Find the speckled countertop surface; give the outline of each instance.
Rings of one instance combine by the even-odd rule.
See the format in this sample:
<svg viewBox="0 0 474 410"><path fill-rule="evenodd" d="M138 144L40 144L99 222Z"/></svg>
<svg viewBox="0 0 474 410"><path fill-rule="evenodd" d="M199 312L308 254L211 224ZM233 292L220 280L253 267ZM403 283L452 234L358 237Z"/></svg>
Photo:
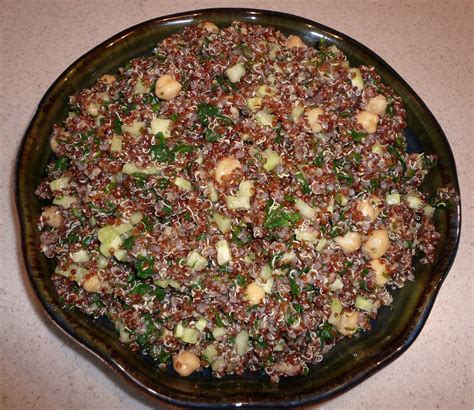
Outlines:
<svg viewBox="0 0 474 410"><path fill-rule="evenodd" d="M457 162L463 200L463 233L457 258L424 329L412 347L396 361L351 391L323 405L324 409L473 408L473 285L473 221L474 177L472 171L474 109L473 105L474 83L473 69L474 5L473 1L416 1L410 0L353 2L337 0L327 1L289 0L267 1L157 1L153 0L101 1L77 1L3 0L1 13L0 96L0 229L1 235L0 262L0 408L69 409L89 408L120 409L154 407L152 403L141 397L88 354L77 348L48 322L35 302L21 261L12 193L14 163L20 141L38 103L48 87L65 68L85 52L122 29L157 16L198 8L225 6L257 7L278 10L303 16L329 26L358 40L380 55L411 85L431 109L447 135Z"/></svg>

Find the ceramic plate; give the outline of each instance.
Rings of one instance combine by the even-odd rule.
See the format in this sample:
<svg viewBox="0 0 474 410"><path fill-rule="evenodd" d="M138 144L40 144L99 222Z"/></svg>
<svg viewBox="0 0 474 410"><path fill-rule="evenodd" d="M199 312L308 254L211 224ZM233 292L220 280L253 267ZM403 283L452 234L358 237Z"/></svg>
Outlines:
<svg viewBox="0 0 474 410"><path fill-rule="evenodd" d="M420 332L432 307L439 289L453 262L458 245L460 229L460 205L436 212L434 221L441 235L436 260L432 265L415 265L417 280L394 292L394 303L388 308L380 309L372 331L354 339L347 339L335 347L321 363L311 367L309 375L305 377L283 378L279 384L271 384L265 375L251 374L216 379L204 371L183 379L171 371L161 371L154 362L145 356L131 352L127 346L121 345L111 323L106 320L94 320L76 311L64 309L59 301L50 278L55 265L39 252L39 234L36 224L42 203L33 193L45 174L45 168L50 158L49 137L54 123L60 123L66 118L68 97L89 86L101 75L113 72L131 58L150 53L158 42L186 26L204 20L210 20L223 27L235 20L274 27L286 33L299 35L306 44L316 46L322 37L330 44L335 44L347 55L352 65L373 65L386 84L402 97L407 111L408 125L406 132L410 150L438 154L441 164L429 174L422 187L422 191L434 193L437 186L451 187L459 194L454 158L444 133L428 108L400 76L377 55L356 41L327 27L303 18L270 11L242 9L208 9L183 13L154 19L125 30L93 49L70 66L51 86L40 103L33 119L26 132L18 155L16 187L16 198L21 228L22 247L27 270L37 297L48 315L62 330L128 380L159 400L179 406L204 407L250 406L259 407L286 407L320 402L350 389L395 359L409 347Z"/></svg>

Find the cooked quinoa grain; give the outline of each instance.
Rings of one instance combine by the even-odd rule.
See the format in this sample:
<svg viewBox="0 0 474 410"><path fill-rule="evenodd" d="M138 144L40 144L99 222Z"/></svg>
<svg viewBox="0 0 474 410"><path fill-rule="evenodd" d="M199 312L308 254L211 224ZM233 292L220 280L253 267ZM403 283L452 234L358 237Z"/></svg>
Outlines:
<svg viewBox="0 0 474 410"><path fill-rule="evenodd" d="M113 322L123 343L156 359L163 366L172 364L182 377L209 366L216 377L263 369L275 383L280 377L307 374L309 364L317 362L339 340L368 330L379 308L393 301L388 289L414 279L412 258L419 253L424 264L432 261L438 236L431 219L434 211L418 188L435 160L431 156L406 152L405 115L401 99L383 84L373 67L352 67L336 46L311 48L294 36L287 37L275 29L236 22L224 29L209 23L189 27L159 43L151 57L135 58L113 75L106 75L70 99L70 113L62 126L55 126L50 140L55 157L36 193L42 198L51 200L39 219L42 252L58 264L51 278L63 303L95 317L105 316Z"/></svg>

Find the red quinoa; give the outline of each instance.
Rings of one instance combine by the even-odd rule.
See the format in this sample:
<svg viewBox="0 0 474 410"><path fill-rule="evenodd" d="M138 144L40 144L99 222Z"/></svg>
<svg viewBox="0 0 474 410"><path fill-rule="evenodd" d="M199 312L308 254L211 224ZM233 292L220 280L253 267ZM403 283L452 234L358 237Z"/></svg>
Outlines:
<svg viewBox="0 0 474 410"><path fill-rule="evenodd" d="M418 188L435 160L431 156L406 152L405 113L401 99L383 84L373 67L359 66L360 73L350 69L345 55L333 46L288 48L286 36L274 29L237 23L213 33L200 26L191 26L159 43L152 56L133 59L113 77L104 77L70 98L70 112L63 125L55 126L51 139L55 157L36 193L43 199L54 199L55 208L47 207L39 222L43 253L58 263L52 278L63 303L96 317L104 315L116 325L122 342L157 359L163 366L184 350L199 357L202 367L212 366L214 376L264 370L275 383L283 375L305 374L339 340L368 330L380 307L391 303L390 287L402 287L407 280L414 280L412 260L417 253L425 264L432 261L438 236L431 218L434 211ZM155 95L155 82L167 73L182 87L175 97L163 101ZM224 158L232 158L235 169L221 176L214 171ZM360 113L376 120L374 131L361 119ZM370 235L378 236L375 252L370 246ZM245 69L237 80L231 71ZM235 209L229 197L242 204Z"/></svg>

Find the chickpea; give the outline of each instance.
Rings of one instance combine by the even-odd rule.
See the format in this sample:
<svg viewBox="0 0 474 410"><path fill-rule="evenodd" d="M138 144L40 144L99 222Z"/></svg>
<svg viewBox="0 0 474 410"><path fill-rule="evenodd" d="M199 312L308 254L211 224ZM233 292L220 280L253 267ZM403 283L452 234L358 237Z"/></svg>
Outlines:
<svg viewBox="0 0 474 410"><path fill-rule="evenodd" d="M222 182L222 178L225 176L231 175L234 170L238 168L242 168L241 164L239 161L232 157L225 157L217 163L215 170L215 177L216 181L220 183Z"/></svg>
<svg viewBox="0 0 474 410"><path fill-rule="evenodd" d="M101 77L101 79L102 81L108 84L111 84L115 82L116 81L116 77L114 75L106 74Z"/></svg>
<svg viewBox="0 0 474 410"><path fill-rule="evenodd" d="M342 334L347 336L352 335L356 331L358 326L359 312L355 311L351 312L344 311L340 316L336 326L337 330Z"/></svg>
<svg viewBox="0 0 474 410"><path fill-rule="evenodd" d="M387 273L386 266L386 260L384 259L373 259L370 263L371 268L374 270L375 274L375 282L376 286L380 287L385 285L389 280L389 277Z"/></svg>
<svg viewBox="0 0 474 410"><path fill-rule="evenodd" d="M359 201L358 206L358 210L362 213L365 218L369 217L372 222L377 218L380 213L380 210L378 206L382 203L381 202L379 198L375 196L371 196L368 200Z"/></svg>
<svg viewBox="0 0 474 410"><path fill-rule="evenodd" d="M382 116L385 114L388 103L387 104L387 99L382 95L380 94L376 96L369 99L367 104L366 111L377 115Z"/></svg>
<svg viewBox="0 0 474 410"><path fill-rule="evenodd" d="M83 282L82 287L88 292L92 292L94 293L99 291L101 287L101 282L98 277L95 275L87 279Z"/></svg>
<svg viewBox="0 0 474 410"><path fill-rule="evenodd" d="M377 259L382 257L390 247L390 241L388 235L387 229L381 229L379 230L375 230L370 233L366 242L364 248L369 257L373 259Z"/></svg>
<svg viewBox="0 0 474 410"><path fill-rule="evenodd" d="M286 43L286 47L289 48L305 48L306 46L303 42L299 36L294 35L290 35L287 39Z"/></svg>
<svg viewBox="0 0 474 410"><path fill-rule="evenodd" d="M61 226L62 222L62 216L58 207L56 206L50 206L43 211L41 217L44 222L48 225L53 228L58 228Z"/></svg>
<svg viewBox="0 0 474 410"><path fill-rule="evenodd" d="M361 111L356 117L356 122L362 126L364 130L370 134L372 134L376 132L377 128L377 124L379 117L379 116L373 113L366 111Z"/></svg>
<svg viewBox="0 0 474 410"><path fill-rule="evenodd" d="M265 296L265 292L262 287L259 286L256 282L252 282L247 286L246 291L246 298L248 302L252 305L256 305L260 303L261 303Z"/></svg>
<svg viewBox="0 0 474 410"><path fill-rule="evenodd" d="M361 237L359 233L355 232L348 232L343 236L339 236L334 238L335 242L340 246L344 253L351 253L359 249L361 245Z"/></svg>
<svg viewBox="0 0 474 410"><path fill-rule="evenodd" d="M205 21L201 23L201 27L204 29L213 33L217 33L219 30L219 28L213 22L207 21Z"/></svg>
<svg viewBox="0 0 474 410"><path fill-rule="evenodd" d="M181 376L186 377L193 373L195 371L200 368L200 361L199 357L192 353L188 351L184 351L173 357L173 367L176 372Z"/></svg>
<svg viewBox="0 0 474 410"><path fill-rule="evenodd" d="M155 86L155 93L158 98L165 100L169 100L175 98L181 90L181 84L177 81L169 74L165 74L158 79Z"/></svg>
<svg viewBox="0 0 474 410"><path fill-rule="evenodd" d="M318 133L320 132L324 129L319 121L318 123L318 119L320 115L324 114L324 111L320 108L313 108L308 110L307 110L305 114L306 119L313 133Z"/></svg>

